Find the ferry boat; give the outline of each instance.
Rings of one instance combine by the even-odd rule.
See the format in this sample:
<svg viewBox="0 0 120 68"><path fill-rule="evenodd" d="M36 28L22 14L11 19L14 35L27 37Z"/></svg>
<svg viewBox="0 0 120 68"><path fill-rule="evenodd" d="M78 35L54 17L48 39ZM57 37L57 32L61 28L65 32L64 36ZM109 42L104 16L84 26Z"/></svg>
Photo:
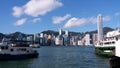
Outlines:
<svg viewBox="0 0 120 68"><path fill-rule="evenodd" d="M38 55L37 51L33 50L32 47L28 46L30 45L28 44L27 43L22 41L23 42L16 40L18 41L12 41L12 42L7 40L6 42L5 40L1 42L0 45L0 60L15 60L24 59L33 58L37 58L39 54Z"/></svg>
<svg viewBox="0 0 120 68"><path fill-rule="evenodd" d="M97 42L95 46L95 53L98 55L104 56L108 57L115 56L115 50L116 48L115 47L117 43L115 43L119 41L117 40L120 40L120 30L113 30L115 31L108 32L105 38L102 40L97 41Z"/></svg>
<svg viewBox="0 0 120 68"><path fill-rule="evenodd" d="M110 68L119 68L120 67L120 39L118 39L118 41L117 40L115 45L115 56L110 58L109 63L110 63ZM119 37L118 37L119 38Z"/></svg>

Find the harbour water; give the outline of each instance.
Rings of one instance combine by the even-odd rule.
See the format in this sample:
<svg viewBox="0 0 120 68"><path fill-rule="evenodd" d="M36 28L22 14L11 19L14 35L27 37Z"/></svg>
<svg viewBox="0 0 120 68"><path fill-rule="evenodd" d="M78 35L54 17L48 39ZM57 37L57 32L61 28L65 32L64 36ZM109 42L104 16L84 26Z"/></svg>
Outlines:
<svg viewBox="0 0 120 68"><path fill-rule="evenodd" d="M94 51L94 47L86 46L80 46L82 47L78 46L41 46L41 48L37 48L38 52L39 52L39 56L38 58L30 59L22 60L6 61L0 61L0 68L110 68L109 62L109 58L106 58L100 57L96 55L95 55Z"/></svg>

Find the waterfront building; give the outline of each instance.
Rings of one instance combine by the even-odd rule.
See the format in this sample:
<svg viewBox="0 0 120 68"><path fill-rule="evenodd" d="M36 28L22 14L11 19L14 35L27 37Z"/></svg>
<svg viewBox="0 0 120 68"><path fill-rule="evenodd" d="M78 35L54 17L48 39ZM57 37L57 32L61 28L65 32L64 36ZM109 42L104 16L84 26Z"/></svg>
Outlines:
<svg viewBox="0 0 120 68"><path fill-rule="evenodd" d="M47 40L47 45L51 45L51 39L52 39L51 35L48 35Z"/></svg>
<svg viewBox="0 0 120 68"><path fill-rule="evenodd" d="M27 34L26 37L27 35L27 40L31 42L28 44L33 44L34 42L34 34Z"/></svg>
<svg viewBox="0 0 120 68"><path fill-rule="evenodd" d="M64 36L63 34L63 40L64 38L63 42L63 45L69 45L70 44L70 40L69 36L65 34Z"/></svg>
<svg viewBox="0 0 120 68"><path fill-rule="evenodd" d="M40 45L46 45L46 38L44 37L42 38L40 38Z"/></svg>
<svg viewBox="0 0 120 68"><path fill-rule="evenodd" d="M40 34L34 34L34 44L40 44Z"/></svg>
<svg viewBox="0 0 120 68"><path fill-rule="evenodd" d="M69 35L69 31L67 29L65 32L65 35L69 36L67 35Z"/></svg>
<svg viewBox="0 0 120 68"><path fill-rule="evenodd" d="M40 33L40 38L43 38L44 36L44 34L42 33Z"/></svg>
<svg viewBox="0 0 120 68"><path fill-rule="evenodd" d="M98 40L103 40L103 28L102 21L103 23L102 14L99 14L97 18L97 22L98 26L97 24L98 28Z"/></svg>
<svg viewBox="0 0 120 68"><path fill-rule="evenodd" d="M44 34L44 41L45 45L44 43L45 46L47 42L47 36L48 38L47 34Z"/></svg>
<svg viewBox="0 0 120 68"><path fill-rule="evenodd" d="M51 39L53 37L50 35L49 34L47 39Z"/></svg>
<svg viewBox="0 0 120 68"><path fill-rule="evenodd" d="M41 45L43 46L47 44L47 38L48 38L47 34L40 33L39 36L40 34L39 39L40 46Z"/></svg>
<svg viewBox="0 0 120 68"><path fill-rule="evenodd" d="M59 30L59 35L62 35L62 29Z"/></svg>
<svg viewBox="0 0 120 68"><path fill-rule="evenodd" d="M55 45L55 36L53 34L51 40L51 45Z"/></svg>
<svg viewBox="0 0 120 68"><path fill-rule="evenodd" d="M65 34L63 36L63 45L70 45L70 43L69 32L67 31L65 31Z"/></svg>
<svg viewBox="0 0 120 68"><path fill-rule="evenodd" d="M79 45L77 43L79 36L72 36L70 40L70 45Z"/></svg>
<svg viewBox="0 0 120 68"><path fill-rule="evenodd" d="M63 37L61 36L57 36L55 40L55 44L58 45L63 45Z"/></svg>
<svg viewBox="0 0 120 68"><path fill-rule="evenodd" d="M92 45L92 36L90 34L86 34L84 38L85 40L85 45Z"/></svg>
<svg viewBox="0 0 120 68"><path fill-rule="evenodd" d="M78 40L78 46L83 46L84 45L82 40Z"/></svg>
<svg viewBox="0 0 120 68"><path fill-rule="evenodd" d="M92 35L93 44L95 45L98 39L98 34L96 33Z"/></svg>

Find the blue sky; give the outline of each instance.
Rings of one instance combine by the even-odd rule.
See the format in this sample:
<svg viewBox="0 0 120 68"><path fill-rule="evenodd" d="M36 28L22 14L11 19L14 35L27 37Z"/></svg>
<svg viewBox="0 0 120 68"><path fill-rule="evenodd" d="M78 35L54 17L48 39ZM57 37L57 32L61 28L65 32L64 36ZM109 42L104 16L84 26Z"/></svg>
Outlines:
<svg viewBox="0 0 120 68"><path fill-rule="evenodd" d="M18 31L25 33L39 33L45 30L53 30L57 31L61 28L64 30L66 30L78 32L84 32L88 31L95 30L97 29L96 18L98 14L102 14L103 16L103 23L104 27L108 27L115 28L119 25L120 25L120 8L119 6L120 0L82 0L0 0L0 21L0 32L3 33L12 33Z"/></svg>

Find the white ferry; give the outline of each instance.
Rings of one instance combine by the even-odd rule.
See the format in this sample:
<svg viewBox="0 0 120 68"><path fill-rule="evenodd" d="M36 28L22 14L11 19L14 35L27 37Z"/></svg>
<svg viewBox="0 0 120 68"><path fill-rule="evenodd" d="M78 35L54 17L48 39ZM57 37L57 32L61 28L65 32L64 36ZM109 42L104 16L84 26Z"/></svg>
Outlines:
<svg viewBox="0 0 120 68"><path fill-rule="evenodd" d="M114 31L108 32L106 36L103 40L97 41L96 45L95 46L95 52L96 54L108 57L111 56L115 56L115 50L116 48L115 47L117 43L115 43L119 41L117 40L120 40L120 30L116 30Z"/></svg>
<svg viewBox="0 0 120 68"><path fill-rule="evenodd" d="M19 40L14 41L15 43L7 41L6 42L5 40L1 42L0 45L0 60L16 60L23 59L34 58L38 57L39 53L38 55L37 51L33 50L32 47L31 47L26 43L22 41L17 41Z"/></svg>

